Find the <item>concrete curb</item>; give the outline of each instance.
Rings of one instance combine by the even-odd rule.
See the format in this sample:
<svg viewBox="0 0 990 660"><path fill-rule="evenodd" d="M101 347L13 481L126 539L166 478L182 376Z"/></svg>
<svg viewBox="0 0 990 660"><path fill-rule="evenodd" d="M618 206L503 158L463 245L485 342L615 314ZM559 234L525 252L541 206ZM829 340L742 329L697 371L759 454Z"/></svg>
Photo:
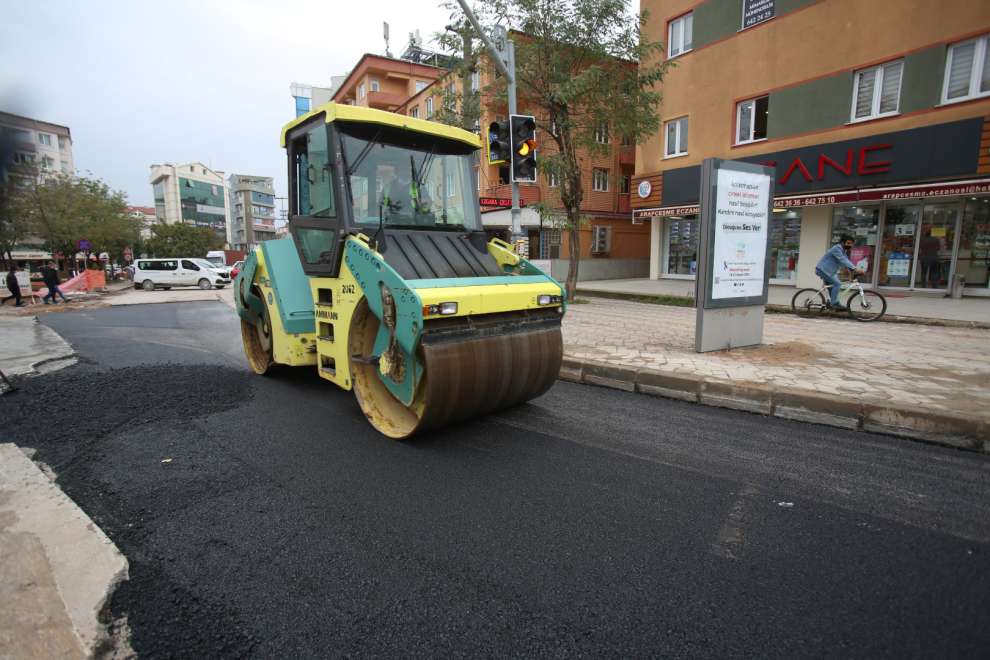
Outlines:
<svg viewBox="0 0 990 660"><path fill-rule="evenodd" d="M559 378L570 382L581 383L749 412L779 418L892 435L955 448L990 453L990 423L968 417L894 405L861 402L809 390L779 389L765 384L707 379L694 375L613 365L564 357Z"/></svg>
<svg viewBox="0 0 990 660"><path fill-rule="evenodd" d="M575 295L608 299L626 300L646 304L694 308L694 297L686 296L654 296L647 294L639 294L578 288ZM880 322L925 325L942 327L976 329L990 329L990 322L919 317L885 314ZM793 309L788 305L768 304L764 306L768 313L793 314ZM849 315L839 314L826 315L817 318L844 320L854 321ZM675 299L691 304L675 305L670 305L663 300Z"/></svg>
<svg viewBox="0 0 990 660"><path fill-rule="evenodd" d="M0 446L0 558L0 656L22 658L70 657L91 657L111 647L104 622L106 605L116 586L128 577L128 561L86 514L15 445L3 442Z"/></svg>

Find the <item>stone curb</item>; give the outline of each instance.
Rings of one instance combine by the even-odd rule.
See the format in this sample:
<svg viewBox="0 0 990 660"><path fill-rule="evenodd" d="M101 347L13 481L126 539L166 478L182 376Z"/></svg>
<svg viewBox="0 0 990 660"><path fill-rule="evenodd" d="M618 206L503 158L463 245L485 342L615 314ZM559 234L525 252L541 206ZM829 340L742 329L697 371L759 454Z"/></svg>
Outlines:
<svg viewBox="0 0 990 660"><path fill-rule="evenodd" d="M647 304L694 308L693 297L672 295L664 296L597 290L580 289L576 289L576 295L609 299L625 300ZM960 320L885 314L880 322L926 325L941 327L977 329L990 329L990 322ZM766 311L771 313L794 314L793 309L788 305L782 305L769 303L765 305ZM689 305L668 305L658 300L653 303L649 298L674 298L692 303ZM852 321L855 320L845 315L824 315L818 318L827 318Z"/></svg>
<svg viewBox="0 0 990 660"><path fill-rule="evenodd" d="M105 626L106 606L116 586L128 578L128 562L106 535L26 454L13 444L0 442L0 554L3 558L0 573L0 657L30 658L53 657L94 657L112 647Z"/></svg>
<svg viewBox="0 0 990 660"><path fill-rule="evenodd" d="M967 417L895 405L867 403L809 390L782 390L765 384L708 379L694 375L615 365L564 357L559 378L563 380L727 408L786 419L897 436L960 449L990 453L990 423Z"/></svg>

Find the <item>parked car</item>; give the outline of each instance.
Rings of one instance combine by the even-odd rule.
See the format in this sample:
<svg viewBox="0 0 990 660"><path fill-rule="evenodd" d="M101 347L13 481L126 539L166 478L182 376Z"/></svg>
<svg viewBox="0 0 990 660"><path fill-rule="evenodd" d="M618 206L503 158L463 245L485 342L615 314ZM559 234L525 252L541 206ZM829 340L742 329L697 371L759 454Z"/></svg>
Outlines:
<svg viewBox="0 0 990 660"><path fill-rule="evenodd" d="M136 286L148 291L156 288L169 289L174 286L197 286L202 289L221 288L231 283L229 273L216 270L206 260L194 258L171 258L157 259L140 259L135 262L133 279Z"/></svg>
<svg viewBox="0 0 990 660"><path fill-rule="evenodd" d="M240 271L243 266L244 262L245 261L241 260L235 263L231 268L230 273L230 279L232 280L236 278Z"/></svg>

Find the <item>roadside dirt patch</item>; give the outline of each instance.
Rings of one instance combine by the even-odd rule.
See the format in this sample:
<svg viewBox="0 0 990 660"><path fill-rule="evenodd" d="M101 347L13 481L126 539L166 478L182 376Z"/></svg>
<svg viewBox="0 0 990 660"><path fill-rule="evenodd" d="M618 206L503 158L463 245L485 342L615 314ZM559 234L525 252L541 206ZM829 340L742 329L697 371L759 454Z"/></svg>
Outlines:
<svg viewBox="0 0 990 660"><path fill-rule="evenodd" d="M752 347L743 347L720 352L718 356L759 364L765 366L793 366L801 364L809 364L834 358L833 354L823 350L815 345L798 341L783 342Z"/></svg>

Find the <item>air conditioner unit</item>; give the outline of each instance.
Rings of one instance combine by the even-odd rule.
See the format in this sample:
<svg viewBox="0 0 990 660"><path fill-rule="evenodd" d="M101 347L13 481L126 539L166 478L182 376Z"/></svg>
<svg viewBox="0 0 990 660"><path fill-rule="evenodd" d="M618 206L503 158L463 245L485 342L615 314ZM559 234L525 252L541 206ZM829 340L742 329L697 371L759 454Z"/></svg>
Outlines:
<svg viewBox="0 0 990 660"><path fill-rule="evenodd" d="M592 254L596 255L609 254L611 246L611 227L605 226L593 226L593 233Z"/></svg>

